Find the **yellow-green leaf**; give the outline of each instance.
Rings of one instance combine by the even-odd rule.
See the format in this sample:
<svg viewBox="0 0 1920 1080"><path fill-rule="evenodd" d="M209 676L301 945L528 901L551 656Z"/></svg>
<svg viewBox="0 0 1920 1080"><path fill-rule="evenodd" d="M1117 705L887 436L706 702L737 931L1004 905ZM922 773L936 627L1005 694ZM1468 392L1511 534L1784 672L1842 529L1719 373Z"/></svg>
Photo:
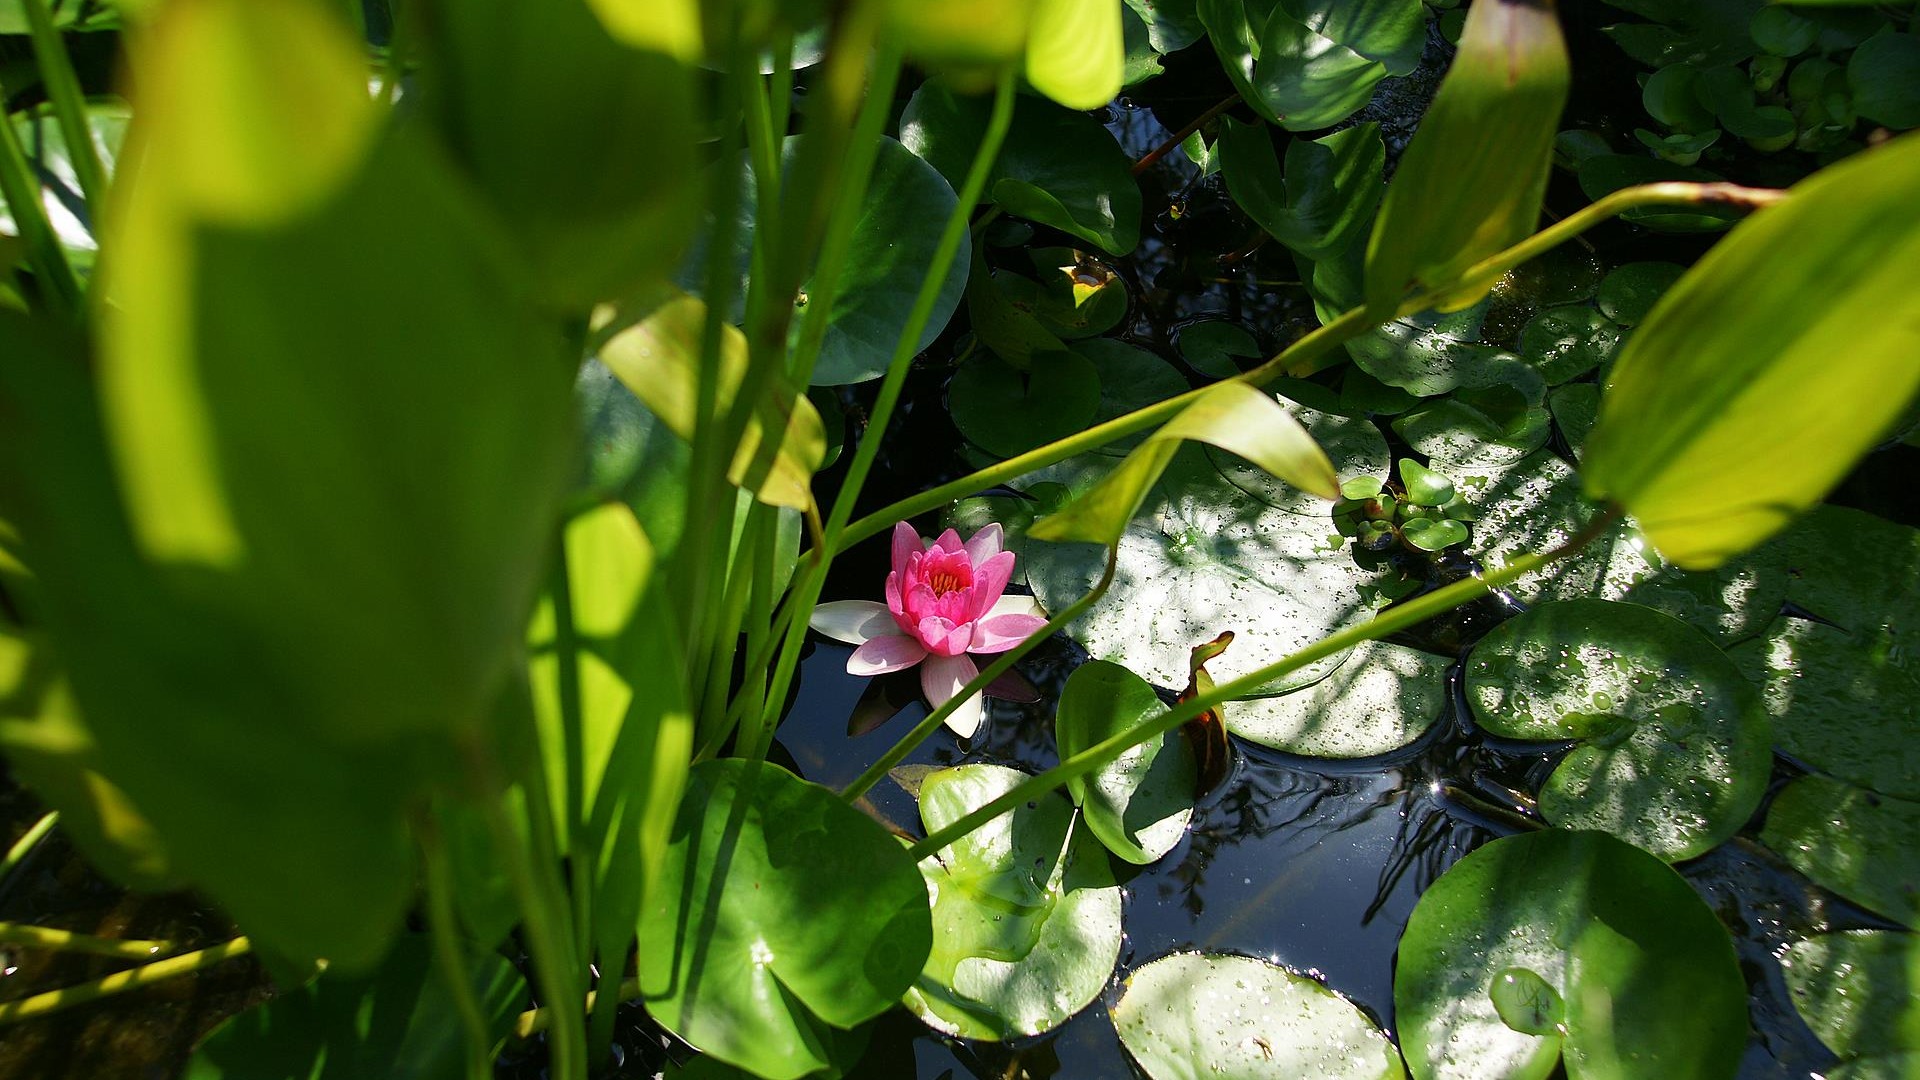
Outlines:
<svg viewBox="0 0 1920 1080"><path fill-rule="evenodd" d="M1548 176L1553 139L1570 84L1567 52L1550 0L1478 0L1470 8L1454 60L1390 184L1368 248L1365 277L1368 310L1390 318L1411 291L1451 286L1465 269L1534 232ZM1440 310L1459 310L1479 300L1493 282L1467 282L1434 305Z"/></svg>
<svg viewBox="0 0 1920 1080"><path fill-rule="evenodd" d="M698 0L588 0L589 5L615 39L638 49L666 53L685 63L699 63L703 54L701 15Z"/></svg>
<svg viewBox="0 0 1920 1080"><path fill-rule="evenodd" d="M1033 6L1031 30L1026 52L1026 76L1033 87L1058 103L1072 109L1089 110L1104 106L1118 94L1124 81L1125 57L1120 0L1036 0Z"/></svg>
<svg viewBox="0 0 1920 1080"><path fill-rule="evenodd" d="M1039 521L1027 531L1030 537L1048 541L1087 541L1111 547L1116 544L1134 513L1184 440L1202 441L1229 451L1303 489L1331 500L1339 497L1337 477L1325 453L1286 408L1274 398L1242 382L1217 383L1132 451L1122 464L1080 498L1061 511Z"/></svg>
<svg viewBox="0 0 1920 1080"><path fill-rule="evenodd" d="M1018 60L1026 43L1033 14L1033 0L946 0L934 4L923 0L887 0L883 5L884 31L910 55L937 68L954 67L980 69Z"/></svg>
<svg viewBox="0 0 1920 1080"><path fill-rule="evenodd" d="M1689 570L1710 568L1759 543L1825 494L1884 433L1920 385L1920 200L1920 136L1909 134L1817 173L1791 190L1789 197L1740 224L1667 293L1621 350L1602 396L1600 416L1586 445L1582 471L1589 494L1622 503L1663 555Z"/></svg>
<svg viewBox="0 0 1920 1080"><path fill-rule="evenodd" d="M701 369L700 344L708 310L700 300L682 294L660 305L642 321L616 335L601 349L600 360L668 427L683 438L691 438L695 427L697 382ZM777 377L768 393L757 402L730 467L728 479L767 504L805 510L812 503L811 478L824 459L826 442L823 423L811 402ZM726 325L721 332L718 405L723 410L733 402L747 369L747 344L738 329Z"/></svg>

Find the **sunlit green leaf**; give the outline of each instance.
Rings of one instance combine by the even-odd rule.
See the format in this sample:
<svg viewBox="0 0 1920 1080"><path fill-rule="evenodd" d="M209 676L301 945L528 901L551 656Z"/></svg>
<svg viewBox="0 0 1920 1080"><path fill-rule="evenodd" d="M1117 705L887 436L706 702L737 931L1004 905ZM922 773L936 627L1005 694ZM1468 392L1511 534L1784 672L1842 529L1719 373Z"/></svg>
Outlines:
<svg viewBox="0 0 1920 1080"><path fill-rule="evenodd" d="M1762 836L1763 841L1814 881L1867 908L1912 927L1920 926L1920 854L1914 851L1909 838L1920 834L1920 803L1880 795L1822 776L1805 776L1793 782L1774 798Z"/></svg>
<svg viewBox="0 0 1920 1080"><path fill-rule="evenodd" d="M1626 505L1662 553L1684 567L1709 567L1757 544L1825 493L1878 438L1920 385L1920 367L1911 360L1920 343L1920 324L1890 315L1909 304L1910 283L1920 275L1920 206L1909 196L1920 182L1920 137L1906 137L1828 168L1794 188L1788 200L1743 222L1665 296L1619 352L1583 462L1589 492Z"/></svg>
<svg viewBox="0 0 1920 1080"><path fill-rule="evenodd" d="M1338 483L1330 460L1284 406L1271 397L1243 383L1227 382L1211 387L1135 449L1118 469L1066 510L1039 523L1029 532L1034 538L1055 541L1082 541L1114 545L1183 440L1195 440L1225 449L1306 490L1328 499L1338 498Z"/></svg>
<svg viewBox="0 0 1920 1080"><path fill-rule="evenodd" d="M1447 710L1449 659L1392 644L1368 642L1355 647L1349 660L1322 680L1288 694L1235 701L1221 707L1229 731L1258 744L1302 756L1341 759L1369 757L1394 751L1419 739Z"/></svg>
<svg viewBox="0 0 1920 1080"><path fill-rule="evenodd" d="M1420 1080L1540 1080L1552 1073L1564 1054L1568 1075L1607 1080L1655 1076L1707 1080L1726 1076L1747 1040L1747 992L1730 940L1712 911L1680 876L1651 856L1602 833L1555 830L1500 838L1466 856L1423 893L1398 947L1394 1011L1410 1072ZM1496 978L1514 969L1532 972L1564 1002L1565 1027L1545 1035L1517 1030L1503 1018L1495 997Z"/></svg>
<svg viewBox="0 0 1920 1080"><path fill-rule="evenodd" d="M1284 178L1263 125L1242 125L1229 117L1223 119L1217 150L1223 174L1237 204L1269 234L1307 258L1318 259L1346 247L1371 221L1382 191L1380 180L1386 154L1376 124L1361 124L1318 140L1293 139L1288 142Z"/></svg>
<svg viewBox="0 0 1920 1080"><path fill-rule="evenodd" d="M1034 0L1025 63L1026 77L1035 89L1069 109L1088 110L1104 107L1122 88L1125 61L1119 0Z"/></svg>
<svg viewBox="0 0 1920 1080"><path fill-rule="evenodd" d="M696 425L697 381L704 367L700 347L708 308L698 300L682 294L658 306L646 318L610 339L600 350L599 359L669 428L684 439L692 437ZM756 401L745 432L730 465L728 479L770 505L800 509L812 505L811 477L825 455L825 434L817 411L806 397L777 378L767 394ZM745 336L729 325L721 329L720 354L715 365L721 383L717 393L717 408L729 408L745 376L748 362Z"/></svg>
<svg viewBox="0 0 1920 1080"><path fill-rule="evenodd" d="M1920 1050L1920 969L1920 934L1871 930L1855 930L1814 935L1789 947L1780 962L1796 1009L1823 1044L1844 1058Z"/></svg>
<svg viewBox="0 0 1920 1080"><path fill-rule="evenodd" d="M1135 746L1086 777L1069 781L1069 789L1089 828L1109 850L1128 862L1143 865L1159 860L1181 841L1194 809L1198 773L1192 749L1178 730ZM1122 666L1095 660L1076 669L1061 692L1054 724L1060 755L1065 758L1147 722L1166 708L1148 683Z"/></svg>

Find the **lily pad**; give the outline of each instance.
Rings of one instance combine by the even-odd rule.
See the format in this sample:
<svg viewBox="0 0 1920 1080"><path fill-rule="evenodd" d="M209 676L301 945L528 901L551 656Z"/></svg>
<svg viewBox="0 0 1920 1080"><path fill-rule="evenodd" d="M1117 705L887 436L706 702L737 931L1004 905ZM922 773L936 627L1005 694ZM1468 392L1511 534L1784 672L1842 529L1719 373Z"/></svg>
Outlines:
<svg viewBox="0 0 1920 1080"><path fill-rule="evenodd" d="M1111 1009L1114 1026L1125 1049L1152 1080L1293 1080L1309 1076L1318 1080L1398 1080L1405 1075L1398 1051L1372 1020L1351 1002L1314 979L1256 958L1225 954L1174 953L1137 968L1126 980L1121 998Z"/></svg>
<svg viewBox="0 0 1920 1080"><path fill-rule="evenodd" d="M1610 356L1620 340L1621 328L1593 307L1582 303L1549 308L1534 316L1521 331L1519 350L1523 358L1540 372L1549 385L1557 386L1597 368Z"/></svg>
<svg viewBox="0 0 1920 1080"><path fill-rule="evenodd" d="M1093 362L1073 351L1036 355L1031 370L1023 373L990 353L978 353L960 366L949 385L949 403L954 423L969 440L1000 457L1011 457L1082 430L1094 419L1101 398L1101 379Z"/></svg>
<svg viewBox="0 0 1920 1080"><path fill-rule="evenodd" d="M1779 614L1789 586L1789 574L1770 546L1731 560L1710 571L1688 571L1667 564L1628 588L1621 599L1653 608L1700 628L1723 647L1757 635Z"/></svg>
<svg viewBox="0 0 1920 1080"><path fill-rule="evenodd" d="M1000 1040L1051 1031L1090 1003L1107 983L1121 946L1121 893L1101 848L1078 837L1072 807L1058 794L1049 794L997 819L920 863L926 894L932 897L936 945L904 999L906 1006L936 1031L965 1038ZM927 830L937 830L1026 780L1023 772L981 763L928 775L920 790L920 813Z"/></svg>
<svg viewBox="0 0 1920 1080"><path fill-rule="evenodd" d="M1216 681L1223 684L1372 616L1358 589L1368 576L1340 552L1345 543L1328 519L1289 513L1251 499L1226 481L1196 448L1183 447L1118 542L1116 578L1107 595L1067 629L1095 658L1111 660L1166 688L1186 685L1190 649L1230 629L1237 635L1234 648L1208 666ZM1102 575L1106 552L1093 544L1054 544L1029 540L1025 560L1026 578L1045 609L1057 612L1087 593ZM1267 685L1276 693L1311 684L1344 662L1344 654L1314 663Z"/></svg>
<svg viewBox="0 0 1920 1080"><path fill-rule="evenodd" d="M987 184L990 197L1009 213L1062 230L1114 255L1125 255L1137 244L1143 203L1127 157L1107 131L1092 116L1028 98L1021 101ZM900 117L901 143L937 169L956 189L962 184L987 126L990 105L986 99L956 96L944 82L936 78L921 85Z"/></svg>
<svg viewBox="0 0 1920 1080"><path fill-rule="evenodd" d="M652 1015L698 1050L772 1080L793 1080L830 1064L822 1048L833 1038L829 1028L850 1029L890 1008L913 982L932 945L925 887L895 837L830 792L768 764L731 759L706 762L691 770L661 879L639 921L640 939L677 945L640 951L641 992Z"/></svg>
<svg viewBox="0 0 1920 1080"><path fill-rule="evenodd" d="M1823 1043L1844 1058L1920 1050L1920 935L1894 931L1856 930L1817 935L1791 945L1780 961L1796 1011Z"/></svg>
<svg viewBox="0 0 1920 1080"><path fill-rule="evenodd" d="M1909 633L1920 634L1920 531L1862 511L1836 506L1817 506L1781 534L1777 557L1789 570L1788 597L1812 613L1864 639L1887 639L1873 648L1897 655L1896 641ZM1865 565L1874 568L1870 575L1859 572Z"/></svg>
<svg viewBox="0 0 1920 1080"><path fill-rule="evenodd" d="M1252 742L1302 756L1343 759L1369 757L1394 751L1417 740L1446 712L1448 696L1447 659L1397 645L1374 641L1355 646L1347 664L1315 684L1289 694L1230 702L1221 709L1229 731Z"/></svg>
<svg viewBox="0 0 1920 1080"><path fill-rule="evenodd" d="M1920 676L1881 650L1863 647L1862 639L1834 626L1783 617L1760 638L1737 647L1730 654L1760 689L1779 748L1799 761L1847 781L1891 796L1920 800L1920 746L1912 737L1912 703L1920 700Z"/></svg>
<svg viewBox="0 0 1920 1080"><path fill-rule="evenodd" d="M1068 787L1090 830L1110 851L1129 862L1144 866L1157 861L1180 843L1193 813L1199 770L1188 740L1177 730L1133 747L1089 776L1070 781ZM1063 759L1141 725L1167 710L1150 685L1124 667L1096 660L1078 667L1068 679L1059 699L1054 728L1060 755Z"/></svg>
<svg viewBox="0 0 1920 1080"><path fill-rule="evenodd" d="M1191 388L1185 376L1162 357L1132 345L1108 338L1097 338L1072 344L1069 350L1091 364L1098 377L1100 399L1090 423L1101 423L1186 392ZM1123 453L1137 445L1147 436L1145 432L1110 442L1100 449L1105 453Z"/></svg>
<svg viewBox="0 0 1920 1080"><path fill-rule="evenodd" d="M1424 398L1444 394L1466 383L1471 373L1490 363L1510 362L1511 356L1492 346L1479 342L1488 307L1484 302L1457 312L1444 314L1430 312L1395 320L1348 341L1346 348L1361 369L1381 381Z"/></svg>
<svg viewBox="0 0 1920 1080"><path fill-rule="evenodd" d="M1550 416L1545 407L1546 383L1533 367L1506 353L1478 354L1477 362L1461 374L1459 385L1445 398L1420 405L1394 421L1393 428L1411 447L1446 467L1494 469L1516 462L1544 446L1550 432Z"/></svg>
<svg viewBox="0 0 1920 1080"><path fill-rule="evenodd" d="M1602 833L1555 830L1500 838L1467 855L1421 896L1399 944L1394 1004L1402 1048L1413 1075L1421 1080L1542 1080L1564 1055L1569 1075L1594 1080L1624 1080L1631 1077L1720 1079L1739 1058L1749 1030L1746 986L1725 928L1686 881L1650 855ZM1537 976L1564 1001L1564 1028L1549 1035L1518 1031L1503 1018L1494 997L1498 980L1518 970Z"/></svg>
<svg viewBox="0 0 1920 1080"><path fill-rule="evenodd" d="M1259 345L1253 335L1239 325L1221 320L1207 320L1188 325L1179 332L1178 345L1182 355L1196 371L1219 378L1227 378L1238 374L1241 369L1233 358L1240 357L1253 359L1261 356Z"/></svg>
<svg viewBox="0 0 1920 1080"><path fill-rule="evenodd" d="M1547 450L1540 450L1502 469L1451 468L1446 471L1475 513L1470 551L1484 561L1506 562L1522 554L1548 552L1582 533L1601 512L1581 494L1580 481L1570 466ZM1618 522L1576 554L1554 562L1516 582L1510 591L1526 603L1593 597L1618 599L1657 568L1658 560L1628 521Z"/></svg>
<svg viewBox="0 0 1920 1080"><path fill-rule="evenodd" d="M1587 436L1592 429L1597 418L1600 394L1599 384L1585 382L1577 382L1553 388L1548 395L1548 406L1554 421L1577 459Z"/></svg>
<svg viewBox="0 0 1920 1080"><path fill-rule="evenodd" d="M1659 299L1685 272L1685 267L1667 262L1636 262L1622 265L1610 272L1600 285L1596 301L1601 315L1623 326L1633 326L1643 320Z"/></svg>
<svg viewBox="0 0 1920 1080"><path fill-rule="evenodd" d="M1129 303L1126 284L1108 267L1090 258L1075 259L1075 251L1056 247L1053 264L1042 260L1040 249L1033 252L1040 280L1005 270L993 272L992 281L1011 304L1033 315L1051 333L1064 340L1086 339L1109 331L1125 317Z"/></svg>
<svg viewBox="0 0 1920 1080"><path fill-rule="evenodd" d="M1494 734L1516 739L1586 739L1561 761L1540 791L1540 807L1546 819L1561 827L1603 829L1670 862L1702 854L1734 835L1757 808L1770 774L1771 748L1765 711L1738 669L1701 631L1668 616L1633 604L1580 600L1540 605L1494 629L1474 648L1465 670L1466 695L1477 721Z"/></svg>
<svg viewBox="0 0 1920 1080"><path fill-rule="evenodd" d="M1343 481L1358 477L1385 475L1391 460L1385 437L1372 421L1308 408L1285 398L1280 398L1332 460L1339 478ZM1236 488L1276 509L1324 520L1330 508L1326 500L1299 489L1227 451L1208 445L1204 451L1210 461Z"/></svg>
<svg viewBox="0 0 1920 1080"><path fill-rule="evenodd" d="M1762 840L1813 881L1873 911L1911 927L1920 927L1920 857L1911 840L1920 834L1920 803L1878 795L1827 777L1801 777L1779 793L1770 808Z"/></svg>

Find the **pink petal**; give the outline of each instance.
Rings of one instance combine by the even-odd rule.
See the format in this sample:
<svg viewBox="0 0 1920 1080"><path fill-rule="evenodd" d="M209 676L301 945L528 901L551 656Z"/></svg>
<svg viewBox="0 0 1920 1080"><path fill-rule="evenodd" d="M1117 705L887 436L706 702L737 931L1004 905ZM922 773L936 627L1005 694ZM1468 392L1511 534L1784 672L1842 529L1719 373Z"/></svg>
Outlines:
<svg viewBox="0 0 1920 1080"><path fill-rule="evenodd" d="M922 668L921 679L922 688L930 704L936 708L956 696L960 689L978 674L978 668L966 655L930 657ZM946 725L962 738L971 737L978 729L983 713L980 695L975 694L955 708L945 719Z"/></svg>
<svg viewBox="0 0 1920 1080"><path fill-rule="evenodd" d="M930 614L936 615L957 625L972 622L975 614L969 592L953 592L937 596Z"/></svg>
<svg viewBox="0 0 1920 1080"><path fill-rule="evenodd" d="M888 606L870 601L848 600L818 605L808 621L812 629L834 639L851 644L858 645L878 636L899 634Z"/></svg>
<svg viewBox="0 0 1920 1080"><path fill-rule="evenodd" d="M917 626L914 635L927 651L937 656L953 656L966 652L973 638L972 623L958 624L950 620L934 615L923 619Z"/></svg>
<svg viewBox="0 0 1920 1080"><path fill-rule="evenodd" d="M1002 595L1009 582L1015 562L1014 552L1002 551L976 565L974 582L970 592L970 609L967 614L968 619L984 617Z"/></svg>
<svg viewBox="0 0 1920 1080"><path fill-rule="evenodd" d="M950 528L940 534L932 545L945 551L957 553L965 550L956 531Z"/></svg>
<svg viewBox="0 0 1920 1080"><path fill-rule="evenodd" d="M1020 614L1009 614L990 618L974 624L973 640L969 652L989 654L1007 651L1024 641L1045 625L1046 620L1036 616Z"/></svg>
<svg viewBox="0 0 1920 1080"><path fill-rule="evenodd" d="M977 532L965 543L965 548L971 560L976 566L1000 553L1004 543L1003 529L999 523L990 523Z"/></svg>
<svg viewBox="0 0 1920 1080"><path fill-rule="evenodd" d="M895 525L892 537L890 566L894 572L904 572L909 555L923 550L924 544L916 530L903 520Z"/></svg>
<svg viewBox="0 0 1920 1080"><path fill-rule="evenodd" d="M902 616L909 630L925 618L937 613L937 598L930 586L923 583L903 582L905 589L902 606Z"/></svg>
<svg viewBox="0 0 1920 1080"><path fill-rule="evenodd" d="M917 641L905 636L887 635L870 639L854 651L847 661L847 673L862 676L872 676L906 669L927 659L928 653Z"/></svg>

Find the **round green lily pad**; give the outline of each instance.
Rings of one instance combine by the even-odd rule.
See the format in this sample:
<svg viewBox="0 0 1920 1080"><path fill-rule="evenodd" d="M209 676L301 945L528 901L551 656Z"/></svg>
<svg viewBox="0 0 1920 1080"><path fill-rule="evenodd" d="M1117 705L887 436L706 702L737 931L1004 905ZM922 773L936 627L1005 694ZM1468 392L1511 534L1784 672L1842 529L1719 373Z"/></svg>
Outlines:
<svg viewBox="0 0 1920 1080"><path fill-rule="evenodd" d="M1447 704L1447 659L1404 647L1376 641L1356 645L1347 664L1314 685L1284 695L1233 701L1221 707L1227 730L1254 743L1302 756L1345 759L1369 757L1394 751L1420 738L1445 712Z"/></svg>
<svg viewBox="0 0 1920 1080"><path fill-rule="evenodd" d="M1173 849L1184 836L1193 813L1199 778L1198 765L1187 740L1178 729L1135 746L1088 776L1069 781L1068 788L1089 829L1115 855L1140 866L1155 862ZM1096 660L1078 667L1068 679L1059 699L1054 726L1059 755L1065 759L1109 738L1130 731L1167 710L1149 683L1121 666Z"/></svg>
<svg viewBox="0 0 1920 1080"><path fill-rule="evenodd" d="M1730 940L1715 915L1685 881L1660 861L1603 833L1554 830L1495 839L1458 862L1421 896L1399 943L1394 1003L1401 1046L1412 1074L1422 1080L1542 1080L1564 1054L1568 1075L1594 1080L1660 1077L1664 1080L1720 1080L1740 1057L1748 1031L1747 991ZM1516 1029L1501 1014L1495 989L1518 972L1532 973L1564 1002L1564 1027L1542 1035Z"/></svg>
<svg viewBox="0 0 1920 1080"><path fill-rule="evenodd" d="M921 973L904 995L904 1004L936 1031L965 1038L998 1040L1039 1034L1059 1026L1098 996L1116 964L1121 943L1121 893L1100 846L1080 837L1072 807L1058 794L1049 794L1001 817L921 862L920 871L933 904L934 946ZM927 775L920 789L920 815L928 831L938 829L1018 785L1026 774L1001 766L978 763Z"/></svg>
<svg viewBox="0 0 1920 1080"><path fill-rule="evenodd" d="M1549 392L1548 404L1553 420L1577 458L1580 454L1585 440L1596 422L1601 390L1597 384L1580 382L1556 387Z"/></svg>
<svg viewBox="0 0 1920 1080"><path fill-rule="evenodd" d="M1480 343L1480 333L1486 317L1487 305L1483 302L1462 311L1448 314L1426 313L1393 321L1349 340L1346 347L1360 369L1387 384L1424 398L1446 393L1461 385L1480 365L1508 356L1495 347Z"/></svg>
<svg viewBox="0 0 1920 1080"><path fill-rule="evenodd" d="M1632 326L1642 321L1658 300L1685 272L1685 267L1665 262L1636 262L1622 265L1610 272L1600 285L1596 299L1600 313L1614 322L1624 326Z"/></svg>
<svg viewBox="0 0 1920 1080"><path fill-rule="evenodd" d="M1808 611L1864 639L1897 637L1920 626L1920 531L1850 507L1820 506L1808 512L1780 535L1774 557L1789 570L1788 597ZM1888 652L1899 652L1885 643L1873 647ZM1862 567L1872 567L1872 573L1860 573Z"/></svg>
<svg viewBox="0 0 1920 1080"><path fill-rule="evenodd" d="M1444 467L1493 469L1507 466L1542 448L1550 433L1550 416L1545 407L1546 383L1538 371L1508 353L1484 355L1477 364L1460 374L1457 387L1447 396L1415 408L1394 421L1393 427L1412 447Z"/></svg>
<svg viewBox="0 0 1920 1080"><path fill-rule="evenodd" d="M1580 534L1601 511L1585 499L1575 471L1551 452L1542 449L1504 468L1449 467L1446 471L1476 515L1469 551L1488 563L1504 563L1524 554L1549 552ZM1618 599L1657 568L1657 557L1628 522L1617 522L1575 555L1555 561L1516 582L1509 590L1526 603L1590 597Z"/></svg>
<svg viewBox="0 0 1920 1080"><path fill-rule="evenodd" d="M1535 315L1520 332L1519 351L1524 360L1539 371L1549 385L1556 386L1595 369L1613 353L1621 337L1620 327L1590 305L1578 304L1549 308Z"/></svg>
<svg viewBox="0 0 1920 1080"><path fill-rule="evenodd" d="M1910 927L1920 927L1920 852L1912 842L1920 833L1920 803L1881 795L1818 775L1802 777L1783 789L1773 800L1761 839L1800 871L1819 884L1867 908Z"/></svg>
<svg viewBox="0 0 1920 1080"><path fill-rule="evenodd" d="M1101 401L1101 381L1093 362L1074 352L1055 352L1036 356L1029 371L1021 372L990 353L978 352L959 367L949 386L949 405L954 423L968 440L1000 457L1011 457L1084 429L1093 419Z"/></svg>
<svg viewBox="0 0 1920 1080"><path fill-rule="evenodd" d="M1281 398L1282 402L1327 454L1341 480L1364 476L1385 476L1391 460L1384 434L1371 420L1326 412ZM1273 508L1325 520L1331 506L1325 499L1301 490L1230 452L1208 445L1204 451L1213 464L1234 486Z"/></svg>
<svg viewBox="0 0 1920 1080"><path fill-rule="evenodd" d="M1920 1050L1920 950L1920 935L1896 931L1856 930L1816 935L1788 947L1780 962L1796 1010L1822 1043L1842 1057L1868 1056Z"/></svg>
<svg viewBox="0 0 1920 1080"><path fill-rule="evenodd" d="M1168 361L1149 351L1109 338L1095 338L1070 344L1071 351L1091 363L1099 381L1099 402L1090 423L1097 424L1120 417L1141 408L1179 395L1191 389L1186 377ZM1123 454L1144 440L1151 431L1144 431L1106 444L1100 451L1112 454Z"/></svg>
<svg viewBox="0 0 1920 1080"><path fill-rule="evenodd" d="M1863 638L1836 627L1804 620L1782 618L1761 637L1736 647L1730 654L1755 683L1770 714L1776 744L1788 754L1814 768L1889 796L1920 800L1920 744L1912 737L1912 703L1920 700L1920 677Z"/></svg>
<svg viewBox="0 0 1920 1080"><path fill-rule="evenodd" d="M1259 344L1252 334L1236 324L1220 320L1208 320L1191 324L1180 330L1177 340L1181 354L1196 371L1219 378L1227 378L1238 374L1241 369L1234 357L1256 360L1261 356Z"/></svg>
<svg viewBox="0 0 1920 1080"><path fill-rule="evenodd" d="M1565 828L1602 829L1670 861L1700 855L1734 835L1757 808L1770 774L1771 749L1765 711L1738 668L1699 629L1639 605L1590 600L1542 604L1496 627L1474 649L1465 668L1466 695L1478 723L1496 735L1524 739L1583 739L1556 767L1539 795L1546 819Z"/></svg>
<svg viewBox="0 0 1920 1080"><path fill-rule="evenodd" d="M1096 658L1116 662L1161 687L1178 688L1187 685L1190 650L1230 629L1237 635L1234 647L1208 666L1216 682L1224 683L1280 659L1373 615L1358 591L1370 576L1355 565L1330 518L1288 513L1252 499L1224 479L1197 447L1183 446L1120 540L1114 581L1107 594L1066 630ZM1026 579L1045 609L1056 613L1086 594L1099 579L1106 563L1105 549L1094 545L1027 542L1024 564ZM1265 685L1262 692L1282 692L1312 683L1344 663L1345 654L1327 658Z"/></svg>
<svg viewBox="0 0 1920 1080"><path fill-rule="evenodd" d="M1764 548L1729 560L1712 571L1689 571L1666 565L1630 586L1620 599L1654 608L1699 628L1724 647L1756 635L1774 620L1781 610L1788 587L1788 575L1783 565Z"/></svg>
<svg viewBox="0 0 1920 1080"><path fill-rule="evenodd" d="M638 926L643 940L678 943L677 947L640 950L641 992L651 1015L699 1050L773 1080L795 1080L830 1064L822 1049L832 1038L831 1028L851 1028L889 1009L913 983L933 943L925 886L897 839L828 790L769 764L726 758L693 767L661 874Z"/></svg>
<svg viewBox="0 0 1920 1080"><path fill-rule="evenodd" d="M1398 1051L1376 1025L1351 1002L1311 978L1256 958L1225 954L1175 953L1152 961L1127 976L1121 998L1111 1009L1112 1023L1129 1054L1151 1080L1398 1080L1405 1075Z"/></svg>
<svg viewBox="0 0 1920 1080"><path fill-rule="evenodd" d="M1116 276L1107 275L1098 285L1078 291L1070 262L1067 267L1040 267L1041 281L1006 270L993 272L993 284L1013 306L1034 316L1046 329L1062 339L1070 340L1094 337L1111 329L1125 317L1129 305L1125 283Z"/></svg>

